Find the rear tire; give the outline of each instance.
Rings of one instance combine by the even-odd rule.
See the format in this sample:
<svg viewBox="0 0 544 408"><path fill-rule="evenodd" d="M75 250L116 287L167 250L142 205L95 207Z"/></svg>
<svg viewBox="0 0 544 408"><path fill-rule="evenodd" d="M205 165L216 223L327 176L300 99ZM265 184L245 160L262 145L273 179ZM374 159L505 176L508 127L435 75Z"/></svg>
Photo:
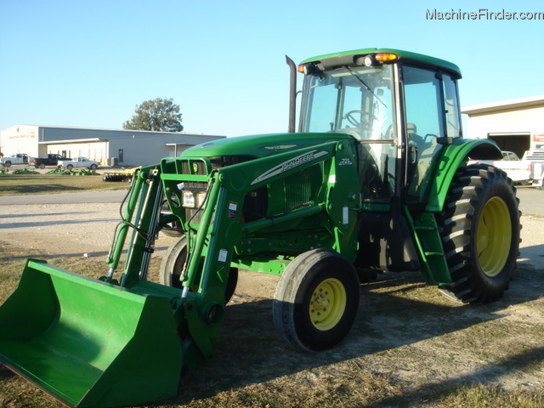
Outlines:
<svg viewBox="0 0 544 408"><path fill-rule="evenodd" d="M440 228L448 265L453 283L451 287L443 288L447 296L453 296L465 303L485 303L499 299L507 288L514 272L519 251L520 233L520 214L515 189L504 171L492 166L477 165L458 169L455 175L448 193L444 210L436 217Z"/></svg>
<svg viewBox="0 0 544 408"><path fill-rule="evenodd" d="M350 330L357 314L359 303L359 281L354 267L348 260L333 250L323 249L316 249L304 253L295 258L286 268L279 281L275 292L273 304L273 314L275 327L282 336L293 348L303 351L319 351L333 347L343 340Z"/></svg>

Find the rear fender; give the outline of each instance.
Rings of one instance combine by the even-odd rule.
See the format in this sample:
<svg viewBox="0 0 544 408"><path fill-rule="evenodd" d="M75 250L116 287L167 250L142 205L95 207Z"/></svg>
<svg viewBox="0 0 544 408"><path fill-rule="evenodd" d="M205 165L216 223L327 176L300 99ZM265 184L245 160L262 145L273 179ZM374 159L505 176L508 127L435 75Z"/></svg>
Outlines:
<svg viewBox="0 0 544 408"><path fill-rule="evenodd" d="M449 188L455 173L459 167L466 165L467 158L482 160L498 160L502 158L501 151L494 142L488 139L457 139L451 144L446 146L436 169L436 173L431 188L428 202L426 207L426 211L433 212L438 212L442 210L444 205Z"/></svg>

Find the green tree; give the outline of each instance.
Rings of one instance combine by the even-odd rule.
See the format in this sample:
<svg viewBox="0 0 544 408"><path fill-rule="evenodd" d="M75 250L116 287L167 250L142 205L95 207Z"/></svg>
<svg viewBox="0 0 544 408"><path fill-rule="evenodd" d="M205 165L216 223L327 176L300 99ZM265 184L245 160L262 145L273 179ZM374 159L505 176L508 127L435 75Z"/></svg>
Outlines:
<svg viewBox="0 0 544 408"><path fill-rule="evenodd" d="M173 99L169 98L155 98L157 99L145 101L136 107L135 113L131 120L124 122L123 129L130 130L163 131L170 132L181 132L183 128L179 105L174 104Z"/></svg>

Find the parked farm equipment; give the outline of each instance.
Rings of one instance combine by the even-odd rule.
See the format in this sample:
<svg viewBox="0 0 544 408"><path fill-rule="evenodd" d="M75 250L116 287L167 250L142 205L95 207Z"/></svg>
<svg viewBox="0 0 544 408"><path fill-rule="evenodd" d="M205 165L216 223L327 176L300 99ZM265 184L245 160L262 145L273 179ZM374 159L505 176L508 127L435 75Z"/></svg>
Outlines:
<svg viewBox="0 0 544 408"><path fill-rule="evenodd" d="M99 175L99 173L97 173L95 169L82 168L78 169L66 169L61 165L57 165L54 169L46 172L46 174L54 174L59 175L57 174L66 175Z"/></svg>
<svg viewBox="0 0 544 408"><path fill-rule="evenodd" d="M103 173L103 181L112 182L132 182L134 175L135 171L141 167L137 167L135 168L127 169L111 170Z"/></svg>
<svg viewBox="0 0 544 408"><path fill-rule="evenodd" d="M159 164L137 170L108 259L109 273L97 281L33 260L28 261L17 289L0 308L0 358L5 365L73 407L102 407L137 404L176 396L182 366L192 366L211 358L240 268L280 276L273 303L273 322L285 341L299 351L318 351L333 347L345 338L357 318L360 277L371 271L421 271L424 280L465 303L491 302L503 296L515 268L519 242L519 209L514 187L503 171L487 165L467 166L467 158L490 160L502 157L497 147L488 140L462 140L457 85L461 73L456 65L439 59L398 50L368 49L309 58L298 66L304 76L299 133L221 139L184 151L180 157L163 159ZM157 231L173 220L181 223L184 234L169 250L161 265L161 284L147 281L147 273ZM172 212L161 211L164 196ZM292 103L297 90L292 80ZM127 253L121 265L121 254L126 247Z"/></svg>
<svg viewBox="0 0 544 408"><path fill-rule="evenodd" d="M38 174L40 173L27 166L21 169L14 170L10 173L13 174Z"/></svg>

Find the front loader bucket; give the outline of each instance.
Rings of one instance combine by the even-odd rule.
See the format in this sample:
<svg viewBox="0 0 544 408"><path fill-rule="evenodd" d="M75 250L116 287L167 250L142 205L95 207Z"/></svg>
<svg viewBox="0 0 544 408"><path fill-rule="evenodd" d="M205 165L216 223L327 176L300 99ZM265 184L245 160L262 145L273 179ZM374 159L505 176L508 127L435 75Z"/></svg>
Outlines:
<svg viewBox="0 0 544 408"><path fill-rule="evenodd" d="M139 404L172 397L177 394L182 363L182 353L176 326L168 298L135 293L123 288L68 272L39 261L28 260L18 287L0 308L0 360L11 369L70 406L81 407L108 407Z"/></svg>

